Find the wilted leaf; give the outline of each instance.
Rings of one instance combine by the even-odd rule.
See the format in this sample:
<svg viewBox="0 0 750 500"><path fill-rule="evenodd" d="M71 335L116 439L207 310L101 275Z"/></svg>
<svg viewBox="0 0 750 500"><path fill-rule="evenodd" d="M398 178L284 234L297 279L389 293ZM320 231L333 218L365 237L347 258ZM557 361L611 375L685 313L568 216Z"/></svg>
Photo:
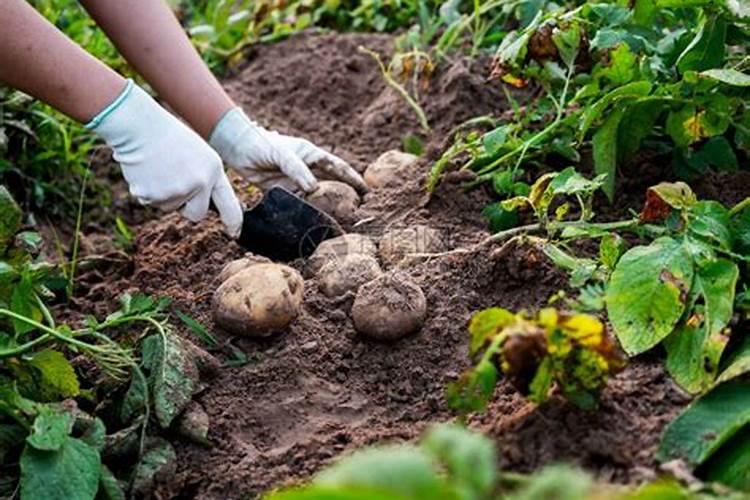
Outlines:
<svg viewBox="0 0 750 500"><path fill-rule="evenodd" d="M142 345L144 366L149 370L149 378L153 400L153 409L158 421L163 428L168 428L172 421L187 405L191 400L198 383L198 373L194 361L182 344L181 340L173 334L168 334L163 337L157 333L143 340Z"/></svg>
<svg viewBox="0 0 750 500"><path fill-rule="evenodd" d="M515 321L515 315L509 311L496 307L483 310L473 315L469 324L469 332L471 336L470 350L470 354L474 355L505 327Z"/></svg>
<svg viewBox="0 0 750 500"><path fill-rule="evenodd" d="M72 415L68 412L57 411L46 406L42 406L41 410L34 421L31 433L26 440L28 444L38 450L55 451L59 450L69 440L69 435L72 429L74 420Z"/></svg>
<svg viewBox="0 0 750 500"><path fill-rule="evenodd" d="M635 247L622 256L612 275L606 298L608 315L617 336L628 355L635 355L649 350L671 333L685 310L689 291L693 277L693 263L690 255L680 241L667 237L663 237L654 241L651 245Z"/></svg>
<svg viewBox="0 0 750 500"><path fill-rule="evenodd" d="M495 488L498 478L497 453L493 442L481 434L470 431L463 427L456 425L445 424L435 426L431 428L421 442L421 447L430 455L446 467L450 481L461 493L461 498L484 498L490 495Z"/></svg>
<svg viewBox="0 0 750 500"><path fill-rule="evenodd" d="M154 482L158 477L167 477L173 472L176 465L177 456L175 450L169 442L161 438L150 438L146 445L146 449L140 459L135 469L131 487L133 494L138 495L144 495L152 490Z"/></svg>
<svg viewBox="0 0 750 500"><path fill-rule="evenodd" d="M666 427L656 458L662 462L678 459L684 460L692 469L701 464L714 454L723 444L727 442L741 429L750 422L750 382L730 382L718 386L694 402Z"/></svg>
<svg viewBox="0 0 750 500"><path fill-rule="evenodd" d="M40 392L36 396L45 401L75 397L80 394L80 388L78 378L74 371L73 367L61 352L49 349L46 349L34 355L28 363L31 368L37 371L39 377L35 379L36 383L36 389Z"/></svg>
<svg viewBox="0 0 750 500"><path fill-rule="evenodd" d="M26 446L21 456L20 463L21 472L20 491L21 498L30 499L61 500L93 500L98 490L101 464L99 454L96 450L81 440L68 438L58 451L46 451L38 450L30 446Z"/></svg>
<svg viewBox="0 0 750 500"><path fill-rule="evenodd" d="M134 371L128 389L123 398L120 405L120 421L125 424L131 422L135 417L143 412L146 406L149 397L148 388L148 384L142 372L140 373Z"/></svg>
<svg viewBox="0 0 750 500"><path fill-rule="evenodd" d="M599 259L602 264L610 270L614 270L618 261L626 249L625 242L622 237L615 233L606 233L601 239L599 249Z"/></svg>
<svg viewBox="0 0 750 500"><path fill-rule="evenodd" d="M716 377L719 361L728 340L723 331L727 326L732 317L736 284L739 277L739 270L736 264L726 259L720 259L698 268L696 272L691 292L690 307L691 315L679 325L675 331L664 340L667 353L666 368L679 385L691 393L698 393L710 387Z"/></svg>
<svg viewBox="0 0 750 500"><path fill-rule="evenodd" d="M581 28L578 23L574 22L562 28L554 29L552 36L552 40L557 48L561 59L568 68L573 68L579 51L581 36Z"/></svg>

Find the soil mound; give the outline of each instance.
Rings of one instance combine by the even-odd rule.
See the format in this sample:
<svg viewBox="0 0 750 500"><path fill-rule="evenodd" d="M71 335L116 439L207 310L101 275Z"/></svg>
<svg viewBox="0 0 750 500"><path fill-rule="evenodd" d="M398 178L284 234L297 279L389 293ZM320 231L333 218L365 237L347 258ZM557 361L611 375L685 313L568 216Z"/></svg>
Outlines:
<svg viewBox="0 0 750 500"><path fill-rule="evenodd" d="M198 399L210 417L210 449L175 439L179 457L177 473L155 493L159 498L252 498L272 487L306 479L337 456L361 446L389 440L415 439L428 424L453 418L444 401L444 388L468 365L466 324L474 310L494 305L514 309L540 306L568 281L538 253L520 248L499 257L486 254L417 261L399 267L423 290L429 308L422 330L394 343L372 342L356 334L349 313L353 294L329 300L313 283L306 283L303 311L285 334L262 340L234 339L214 326L209 309L216 277L226 263L243 255L239 247L225 238L216 220L194 225L173 215L140 226L133 261L114 282L93 274L82 277L83 307L104 313L125 290L172 296L179 308L246 353L251 362L239 368L226 368ZM403 135L418 130L410 109L385 86L374 62L356 50L360 44L385 53L391 49L392 38L378 35L300 35L269 47L262 47L236 77L225 85L251 116L280 131L303 135L349 160L360 169L388 149L400 146ZM608 387L600 412L586 415L559 401L539 410L516 395L510 386L502 386L489 412L471 423L498 437L503 465L516 470L530 470L545 463L565 459L582 464L607 479L626 482L639 480L654 471L653 452L664 423L686 402L655 363L639 362L627 369ZM423 224L441 231L446 249L465 245L487 236L478 214L486 199L480 189L468 196L447 183L428 204L423 200L422 175L416 175L404 185L367 194L358 213L357 231L376 237L389 228ZM466 118L497 111L507 105L501 91L483 84L484 72L461 60L437 73L424 100L437 137ZM303 262L291 263L302 271Z"/></svg>

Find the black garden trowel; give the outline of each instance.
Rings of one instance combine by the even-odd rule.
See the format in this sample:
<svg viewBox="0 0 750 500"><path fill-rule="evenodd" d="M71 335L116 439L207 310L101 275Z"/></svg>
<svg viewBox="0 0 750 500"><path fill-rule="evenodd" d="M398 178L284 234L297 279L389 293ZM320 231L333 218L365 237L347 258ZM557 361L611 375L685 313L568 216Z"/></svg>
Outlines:
<svg viewBox="0 0 750 500"><path fill-rule="evenodd" d="M335 219L284 188L276 186L267 191L262 200L252 208L244 212L242 231L237 241L242 247L253 253L265 256L275 261L289 261L296 258L309 256L322 241L343 234L343 230Z"/></svg>

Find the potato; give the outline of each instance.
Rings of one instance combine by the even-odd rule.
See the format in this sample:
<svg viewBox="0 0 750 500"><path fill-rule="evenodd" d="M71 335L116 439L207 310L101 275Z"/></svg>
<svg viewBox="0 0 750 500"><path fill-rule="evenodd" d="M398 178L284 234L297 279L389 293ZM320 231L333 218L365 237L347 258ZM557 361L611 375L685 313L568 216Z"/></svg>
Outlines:
<svg viewBox="0 0 750 500"><path fill-rule="evenodd" d="M254 265L262 263L271 263L272 261L265 257L248 253L243 257L230 262L225 265L217 277L216 282L220 284L225 282L230 277L242 270Z"/></svg>
<svg viewBox="0 0 750 500"><path fill-rule="evenodd" d="M225 281L216 291L213 298L214 319L219 326L234 334L260 337L267 336L276 331L284 329L296 318L300 310L303 297L304 285L303 279L297 271L287 266L273 263L265 263L252 266L242 270Z"/></svg>
<svg viewBox="0 0 750 500"><path fill-rule="evenodd" d="M354 188L342 182L334 181L319 181L317 190L307 195L307 201L314 206L330 215L340 223L345 224L352 224L355 220L355 213L360 204L361 200Z"/></svg>
<svg viewBox="0 0 750 500"><path fill-rule="evenodd" d="M367 236L356 233L349 233L322 242L308 260L307 267L313 274L317 274L323 266L331 261L340 260L345 256L351 254L361 254L375 256L377 252L376 247L372 240Z"/></svg>
<svg viewBox="0 0 750 500"><path fill-rule="evenodd" d="M343 295L349 291L356 292L360 286L380 276L382 272L377 259L372 256L363 254L349 254L338 260L331 261L324 265L318 274L320 290L328 297L335 297Z"/></svg>
<svg viewBox="0 0 750 500"><path fill-rule="evenodd" d="M417 156L396 150L391 150L384 153L368 166L364 173L364 179L367 185L372 188L392 187L397 186L404 182L412 173L414 164L418 158Z"/></svg>
<svg viewBox="0 0 750 500"><path fill-rule="evenodd" d="M409 254L414 253L428 253L441 251L444 247L440 232L432 228L422 225L417 225L405 228L393 229L383 234L379 243L379 255L384 264L389 266L398 263Z"/></svg>
<svg viewBox="0 0 750 500"><path fill-rule="evenodd" d="M388 273L361 286L356 296L352 309L352 316L355 328L359 333L378 340L396 340L421 328L426 315L426 300L421 288L402 273Z"/></svg>

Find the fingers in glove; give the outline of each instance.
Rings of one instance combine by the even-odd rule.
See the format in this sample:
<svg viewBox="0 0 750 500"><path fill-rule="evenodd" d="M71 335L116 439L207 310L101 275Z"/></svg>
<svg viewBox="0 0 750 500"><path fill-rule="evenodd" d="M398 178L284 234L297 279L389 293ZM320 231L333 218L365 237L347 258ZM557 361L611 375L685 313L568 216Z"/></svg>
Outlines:
<svg viewBox="0 0 750 500"><path fill-rule="evenodd" d="M326 152L323 162L320 168L328 173L336 179L353 187L361 193L366 193L369 189L362 176L352 167L346 162L340 158L332 154Z"/></svg>
<svg viewBox="0 0 750 500"><path fill-rule="evenodd" d="M243 219L243 214L242 207L226 174L222 173L214 187L211 193L211 199L219 213L220 217L226 228L227 234L234 238L239 237L241 231Z"/></svg>
<svg viewBox="0 0 750 500"><path fill-rule="evenodd" d="M297 155L280 150L277 150L277 162L280 170L291 179L304 191L308 193L314 191L317 187L317 180L307 165Z"/></svg>
<svg viewBox="0 0 750 500"><path fill-rule="evenodd" d="M211 195L211 189L202 189L195 195L189 199L181 211L181 213L184 217L193 222L197 222L205 218L208 211Z"/></svg>

